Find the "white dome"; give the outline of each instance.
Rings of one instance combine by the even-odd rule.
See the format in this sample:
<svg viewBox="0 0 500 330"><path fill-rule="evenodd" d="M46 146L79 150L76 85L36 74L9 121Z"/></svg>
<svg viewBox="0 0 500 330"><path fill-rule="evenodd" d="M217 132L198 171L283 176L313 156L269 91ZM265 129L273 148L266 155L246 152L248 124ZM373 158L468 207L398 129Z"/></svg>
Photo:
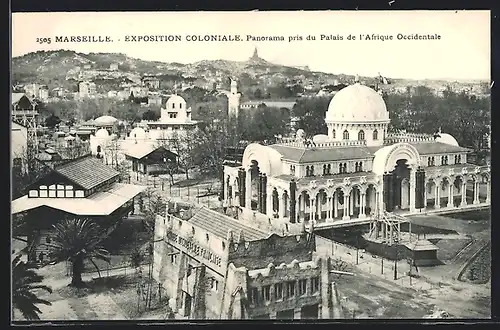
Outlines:
<svg viewBox="0 0 500 330"><path fill-rule="evenodd" d="M324 143L328 141L329 141L329 139L328 135L320 134L313 136L313 142L316 143Z"/></svg>
<svg viewBox="0 0 500 330"><path fill-rule="evenodd" d="M458 142L457 141L452 135L445 133L439 133L439 136L434 140L437 142L455 146L459 146Z"/></svg>
<svg viewBox="0 0 500 330"><path fill-rule="evenodd" d="M118 121L115 117L109 116L101 116L94 120L94 124L99 126L100 125L113 125Z"/></svg>
<svg viewBox="0 0 500 330"><path fill-rule="evenodd" d="M366 86L356 83L340 90L331 100L326 115L326 122L389 122L389 114L382 96L374 90Z"/></svg>
<svg viewBox="0 0 500 330"><path fill-rule="evenodd" d="M186 104L186 101L181 96L177 95L173 95L168 99L166 104L169 105L174 103L176 104L183 103L181 104Z"/></svg>
<svg viewBox="0 0 500 330"><path fill-rule="evenodd" d="M144 139L146 135L146 131L143 128L139 127L135 127L135 128L131 130L129 137L131 138Z"/></svg>
<svg viewBox="0 0 500 330"><path fill-rule="evenodd" d="M95 136L97 138L108 138L109 136L109 134L107 130L105 129L100 129L96 131Z"/></svg>

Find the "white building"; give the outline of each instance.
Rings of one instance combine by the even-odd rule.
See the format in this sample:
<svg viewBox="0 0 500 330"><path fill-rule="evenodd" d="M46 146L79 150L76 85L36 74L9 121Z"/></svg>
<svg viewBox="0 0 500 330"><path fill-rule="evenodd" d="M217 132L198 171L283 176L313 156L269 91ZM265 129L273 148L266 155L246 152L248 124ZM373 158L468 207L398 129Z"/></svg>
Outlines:
<svg viewBox="0 0 500 330"><path fill-rule="evenodd" d="M96 84L93 82L85 81L83 81L79 83L79 97L82 98L90 97L95 96L96 92Z"/></svg>
<svg viewBox="0 0 500 330"><path fill-rule="evenodd" d="M187 103L180 95L172 95L166 102L165 108L161 108L161 118L157 121L142 121L142 124L146 124L149 129L149 138L154 140L161 139L169 139L173 137L174 133L182 134L186 131L196 128L199 122L191 119L191 108L187 108Z"/></svg>
<svg viewBox="0 0 500 330"><path fill-rule="evenodd" d="M339 221L363 220L384 212L396 212L404 214L451 211L486 206L490 205L490 168L467 163L467 155L471 150L459 146L456 140L449 134L441 134L436 139L432 135L387 132L390 118L384 101L380 94L368 87L357 83L340 90L332 99L326 113L327 134L315 136L312 141L304 139L304 131L298 130L296 139L268 146L252 143L245 149L241 166L224 166L224 200L230 205L239 206L243 213L271 218L282 225L293 226L298 223L312 221L319 227L329 228Z"/></svg>

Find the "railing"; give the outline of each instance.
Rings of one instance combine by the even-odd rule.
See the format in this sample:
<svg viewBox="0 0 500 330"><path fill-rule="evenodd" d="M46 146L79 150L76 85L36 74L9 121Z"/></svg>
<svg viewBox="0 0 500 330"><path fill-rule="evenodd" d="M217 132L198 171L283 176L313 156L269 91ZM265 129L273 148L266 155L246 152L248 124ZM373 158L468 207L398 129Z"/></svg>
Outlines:
<svg viewBox="0 0 500 330"><path fill-rule="evenodd" d="M434 136L429 134L417 133L410 133L398 132L396 133L392 133L387 136L384 142L384 144L391 144L405 142L430 142L434 141Z"/></svg>
<svg viewBox="0 0 500 330"><path fill-rule="evenodd" d="M362 146L366 146L366 140L356 140L350 141L352 140L342 141L334 141L318 143L309 142L309 143L305 141L301 142L296 141L288 142L283 139L276 144L287 146L297 147L304 148L322 148L341 147ZM291 141L293 140L288 140Z"/></svg>

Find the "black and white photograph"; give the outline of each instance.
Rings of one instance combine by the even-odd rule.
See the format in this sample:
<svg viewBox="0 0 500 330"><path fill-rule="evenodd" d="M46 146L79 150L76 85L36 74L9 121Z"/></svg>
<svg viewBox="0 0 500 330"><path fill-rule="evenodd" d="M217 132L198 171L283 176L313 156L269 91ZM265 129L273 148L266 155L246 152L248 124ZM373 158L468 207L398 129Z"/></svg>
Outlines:
<svg viewBox="0 0 500 330"><path fill-rule="evenodd" d="M20 12L12 14L11 102L11 320L33 322L114 320L172 322L195 320L228 320L491 319L491 90L490 11L358 11L108 12Z"/></svg>

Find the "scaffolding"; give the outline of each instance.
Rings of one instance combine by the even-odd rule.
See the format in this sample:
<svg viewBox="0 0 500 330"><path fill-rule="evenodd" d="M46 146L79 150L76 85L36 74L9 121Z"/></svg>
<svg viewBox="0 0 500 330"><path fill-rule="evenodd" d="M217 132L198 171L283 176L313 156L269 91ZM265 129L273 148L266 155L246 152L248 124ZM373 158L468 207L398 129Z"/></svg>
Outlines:
<svg viewBox="0 0 500 330"><path fill-rule="evenodd" d="M13 105L12 114L12 121L23 126L27 128L27 145L32 148L37 155L38 153L37 122L38 111L36 109L36 103L32 103L32 109L18 109L17 105Z"/></svg>
<svg viewBox="0 0 500 330"><path fill-rule="evenodd" d="M409 235L411 238L411 222L406 218L402 216L389 212L384 212L378 213L372 217L373 220L370 224L370 231L368 237L374 240L381 240L382 242L391 246L394 244L399 244L402 238L401 233L401 223L409 223Z"/></svg>

